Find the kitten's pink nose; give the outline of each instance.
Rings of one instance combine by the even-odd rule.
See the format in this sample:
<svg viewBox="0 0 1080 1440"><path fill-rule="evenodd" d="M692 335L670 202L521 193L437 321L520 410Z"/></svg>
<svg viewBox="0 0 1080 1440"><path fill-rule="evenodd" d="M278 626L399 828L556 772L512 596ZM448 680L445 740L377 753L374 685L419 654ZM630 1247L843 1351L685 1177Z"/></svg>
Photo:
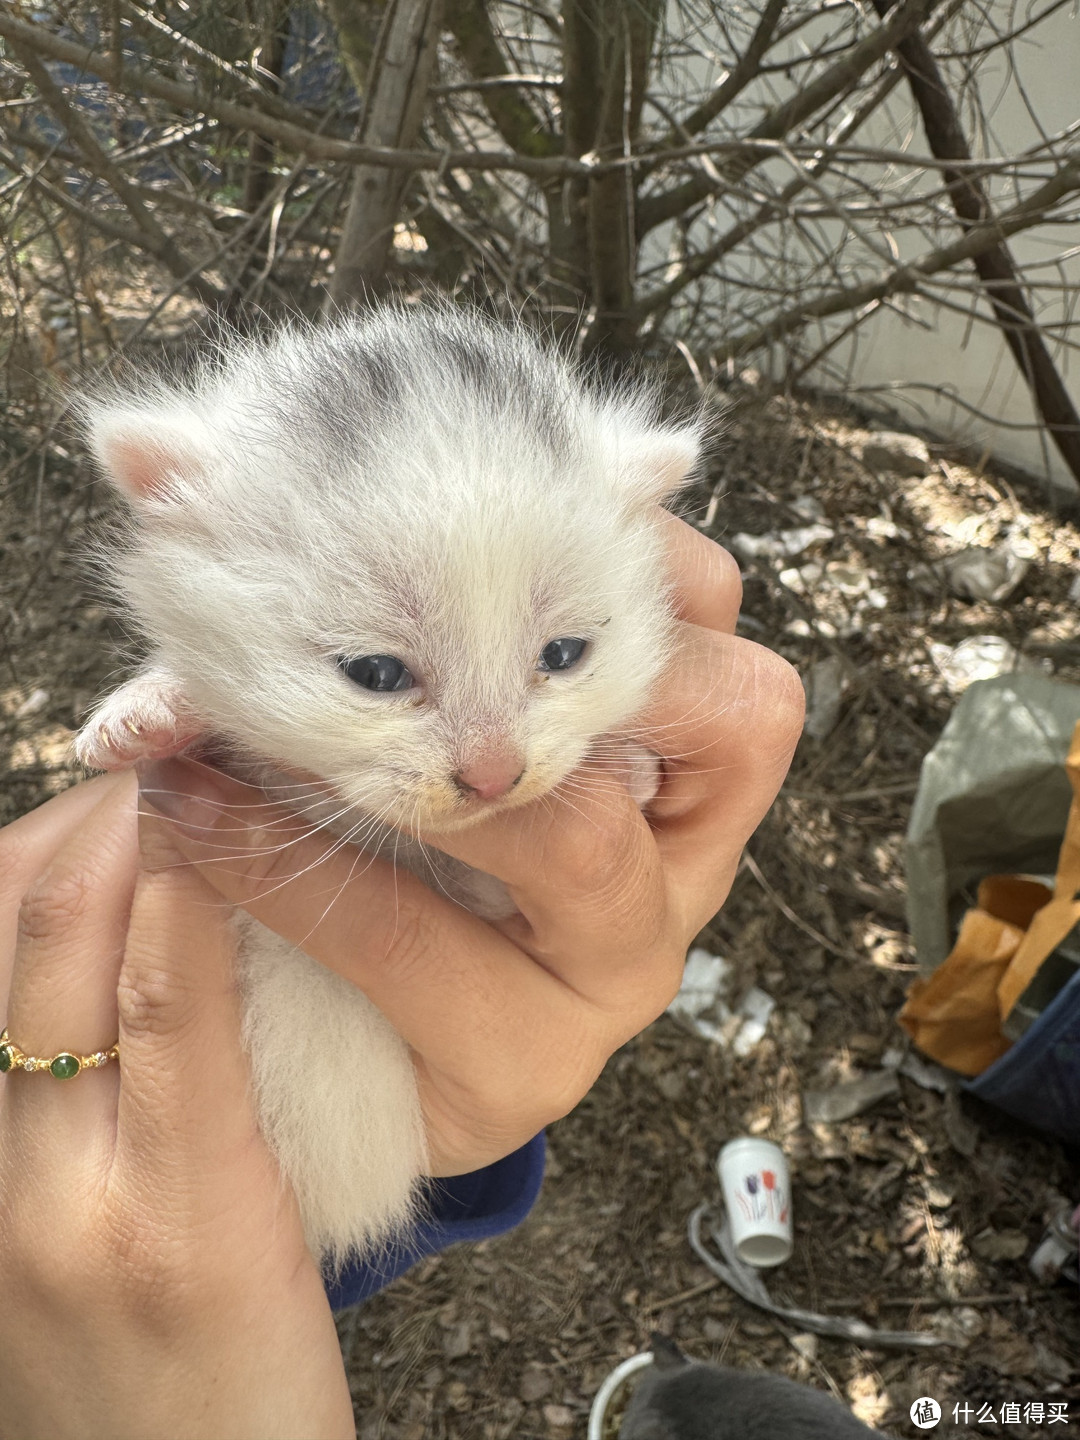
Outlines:
<svg viewBox="0 0 1080 1440"><path fill-rule="evenodd" d="M478 756L453 776L454 782L463 794L474 795L484 800L492 800L505 794L519 782L524 772L523 757L515 752L498 751Z"/></svg>

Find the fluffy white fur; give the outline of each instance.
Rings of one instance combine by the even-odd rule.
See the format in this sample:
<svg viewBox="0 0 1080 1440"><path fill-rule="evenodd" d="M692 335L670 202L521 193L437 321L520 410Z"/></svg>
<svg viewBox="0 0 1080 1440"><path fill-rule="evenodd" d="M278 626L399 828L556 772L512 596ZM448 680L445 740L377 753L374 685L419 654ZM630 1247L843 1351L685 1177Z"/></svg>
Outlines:
<svg viewBox="0 0 1080 1440"><path fill-rule="evenodd" d="M227 746L240 771L274 783L282 766L322 776L322 799L293 802L331 830L395 857L483 916L512 909L499 882L423 850L396 829L451 828L546 794L640 710L668 655L671 621L654 506L683 483L699 452L699 426L659 424L652 398L641 389L607 390L586 382L526 333L447 308L392 309L223 349L189 380L97 396L86 404L86 425L97 461L131 502L131 523L109 564L122 598L150 644L148 665L94 713L76 741L86 764L107 770L188 747L197 733ZM410 1219L426 1159L423 1127L408 1049L365 995L252 922L245 923L241 962L247 1039L261 1124L299 1198L312 1250L338 1263L352 1250L370 1251ZM497 801L477 802L452 778L480 758L507 749L523 757L521 782ZM372 694L346 679L336 657L398 656L418 681L412 690ZM544 645L566 635L589 642L583 659L566 673L537 670ZM644 801L655 787L655 763L632 743L625 748L633 792Z"/></svg>

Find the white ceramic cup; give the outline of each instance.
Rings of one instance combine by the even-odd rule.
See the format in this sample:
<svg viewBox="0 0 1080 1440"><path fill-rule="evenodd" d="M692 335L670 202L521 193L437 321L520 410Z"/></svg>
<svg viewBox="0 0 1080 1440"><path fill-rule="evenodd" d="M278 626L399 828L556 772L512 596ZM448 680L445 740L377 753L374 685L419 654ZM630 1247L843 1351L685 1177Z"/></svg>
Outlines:
<svg viewBox="0 0 1080 1440"><path fill-rule="evenodd" d="M781 1264L789 1258L793 1249L792 1218L789 1167L783 1151L773 1142L755 1137L743 1137L726 1143L718 1156L717 1166L733 1244L737 1255L745 1263L760 1269Z"/></svg>

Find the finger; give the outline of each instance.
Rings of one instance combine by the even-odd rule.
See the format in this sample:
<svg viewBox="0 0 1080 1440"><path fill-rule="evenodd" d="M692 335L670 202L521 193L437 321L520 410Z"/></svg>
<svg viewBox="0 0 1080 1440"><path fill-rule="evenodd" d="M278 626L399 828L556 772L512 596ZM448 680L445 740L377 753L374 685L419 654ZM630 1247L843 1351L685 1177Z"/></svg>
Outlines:
<svg viewBox="0 0 1080 1440"><path fill-rule="evenodd" d="M559 969L563 957L551 956L549 966L534 963L518 946L462 908L436 894L414 876L350 847L311 833L302 818L268 804L258 790L190 761L165 761L142 771L144 799L171 807L176 845L214 888L266 926L364 990L406 1040L431 1063L460 1071L470 1064L463 1036L494 1033L514 1039L514 1025L536 1028L536 1016L568 1015L578 999L576 984L603 991L603 969L585 947L574 949L573 970ZM634 827L648 830L620 786L612 784ZM594 845L597 826L592 824L585 839Z"/></svg>
<svg viewBox="0 0 1080 1440"><path fill-rule="evenodd" d="M742 849L775 799L801 734L805 696L796 671L774 652L743 639L686 625L680 637L680 650L661 692L635 729L635 739L664 757L665 779L660 793L648 811L668 879L669 895L682 906L690 928L700 928L725 899Z"/></svg>
<svg viewBox="0 0 1080 1440"><path fill-rule="evenodd" d="M503 957L506 942L464 909L432 891L414 875L318 831L302 817L267 801L264 792L189 760L167 760L140 768L142 802L157 808L172 821L172 842L216 891L270 929L365 990L393 1021L399 1015L408 1039L409 1012L435 1013L466 967L486 975L515 959Z"/></svg>
<svg viewBox="0 0 1080 1440"><path fill-rule="evenodd" d="M99 803L58 849L43 873L33 881L20 906L7 1024L10 1038L26 1055L47 1060L62 1052L84 1057L106 1052L117 1039L116 988L136 868L135 789L133 776L97 790ZM14 1069L5 1077L5 1106L8 1117L42 1135L42 1143L66 1146L76 1139L85 1150L83 1131L89 1131L108 1114L110 1139L117 1077L115 1061L64 1080Z"/></svg>
<svg viewBox="0 0 1080 1440"><path fill-rule="evenodd" d="M665 927L665 880L650 827L620 781L618 763L585 764L542 800L463 830L424 836L441 850L503 881L526 923L504 927L536 958L583 995L598 1000L616 979L628 985L642 983L655 964L654 948L662 949L667 938Z"/></svg>
<svg viewBox="0 0 1080 1440"><path fill-rule="evenodd" d="M6 1013L17 934L19 908L25 892L50 863L57 852L118 783L130 785L130 781L116 776L97 778L72 787L4 828L0 833L0 998L0 1013Z"/></svg>
<svg viewBox="0 0 1080 1440"><path fill-rule="evenodd" d="M125 955L117 987L122 1076L117 1123L117 1155L121 1163L136 1156L138 1167L159 1185L183 1188L193 1176L227 1158L255 1137L255 1120L248 1096L248 1070L242 1047L240 1009L234 975L235 933L231 909L177 850L165 824L145 814L138 821L140 868L132 902Z"/></svg>
<svg viewBox="0 0 1080 1440"><path fill-rule="evenodd" d="M678 652L658 688L656 698L633 730L633 739L663 757L665 775L659 796L649 804L649 825L635 812L623 790L621 808L610 796L611 777L587 762L542 804L497 817L483 826L432 838L435 843L459 858L502 879L525 914L554 945L594 942L586 963L591 967L612 947L638 954L660 984L664 934L655 933L656 945L647 945L666 904L672 907L668 930L689 939L714 914L728 894L742 849L775 798L801 733L804 696L797 674L779 655L751 642L692 625L681 626ZM615 971L596 970L602 981Z"/></svg>
<svg viewBox="0 0 1080 1440"><path fill-rule="evenodd" d="M212 885L271 929L364 990L414 1051L436 1173L455 1173L505 1153L580 1099L610 1051L659 1013L677 988L682 951L670 945L663 951L666 967L645 964L640 934L623 948L598 957L574 935L563 953L541 954L536 964L522 948L409 875L351 849L310 834L302 819L267 804L261 792L192 762L167 761L143 771L143 795L169 805L176 817L175 843ZM647 834L647 827L621 787L615 786L629 821Z"/></svg>
<svg viewBox="0 0 1080 1440"><path fill-rule="evenodd" d="M742 580L738 564L730 554L714 541L669 512L663 511L668 563L674 586L674 602L679 617L689 623L727 633L734 633L742 597Z"/></svg>

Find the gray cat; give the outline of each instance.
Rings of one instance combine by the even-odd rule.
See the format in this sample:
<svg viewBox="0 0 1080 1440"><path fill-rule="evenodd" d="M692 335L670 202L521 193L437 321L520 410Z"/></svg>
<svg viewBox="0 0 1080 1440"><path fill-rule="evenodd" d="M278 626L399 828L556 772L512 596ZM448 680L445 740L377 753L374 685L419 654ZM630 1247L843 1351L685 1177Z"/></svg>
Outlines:
<svg viewBox="0 0 1080 1440"><path fill-rule="evenodd" d="M619 1440L854 1440L884 1434L866 1426L830 1396L777 1375L692 1362L667 1338L656 1333L650 1337L654 1364L647 1369L633 1396L619 1432Z"/></svg>

